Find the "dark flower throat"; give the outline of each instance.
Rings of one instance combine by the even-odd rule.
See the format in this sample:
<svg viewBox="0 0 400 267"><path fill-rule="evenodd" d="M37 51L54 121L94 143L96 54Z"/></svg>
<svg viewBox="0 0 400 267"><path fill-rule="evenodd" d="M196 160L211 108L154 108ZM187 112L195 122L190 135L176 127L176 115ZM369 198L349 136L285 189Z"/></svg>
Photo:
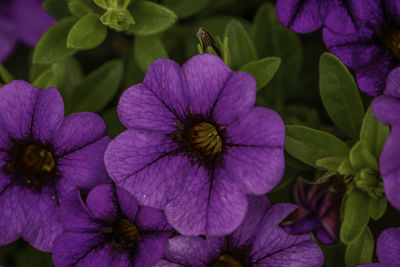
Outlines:
<svg viewBox="0 0 400 267"><path fill-rule="evenodd" d="M124 218L116 220L113 224L111 229L112 239L112 245L123 250L128 251L136 248L137 244L137 243L140 239L139 233L137 227L128 220Z"/></svg>
<svg viewBox="0 0 400 267"><path fill-rule="evenodd" d="M400 60L400 30L393 30L385 34L383 39L385 46L389 49L392 54L396 59Z"/></svg>
<svg viewBox="0 0 400 267"><path fill-rule="evenodd" d="M225 253L227 254L222 254L212 266L213 267L244 267L245 265L246 264L242 263L242 260L237 258L236 255L232 255L229 253Z"/></svg>

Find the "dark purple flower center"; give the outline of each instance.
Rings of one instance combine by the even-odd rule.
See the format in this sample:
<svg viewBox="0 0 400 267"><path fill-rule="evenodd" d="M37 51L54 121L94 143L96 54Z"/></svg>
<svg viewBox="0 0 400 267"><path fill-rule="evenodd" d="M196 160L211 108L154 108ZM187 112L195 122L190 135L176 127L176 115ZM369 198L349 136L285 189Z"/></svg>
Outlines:
<svg viewBox="0 0 400 267"><path fill-rule="evenodd" d="M392 54L396 59L400 60L400 30L393 30L385 34L383 39L385 46L389 49Z"/></svg>
<svg viewBox="0 0 400 267"><path fill-rule="evenodd" d="M127 251L129 251L136 248L137 243L140 239L139 232L136 226L127 219L123 218L115 221L112 225L110 230L104 230L112 235L111 242L112 246Z"/></svg>
<svg viewBox="0 0 400 267"><path fill-rule="evenodd" d="M246 260L244 256L244 255L236 253L230 252L231 253L226 253L219 256L217 260L212 266L213 267L242 267L246 266Z"/></svg>
<svg viewBox="0 0 400 267"><path fill-rule="evenodd" d="M16 156L9 162L5 165L4 170L7 173L16 173L19 178L20 176L22 180L20 182L27 186L40 187L50 182L51 179L53 179L56 173L56 164L54 158L53 153L43 146L38 144L29 144L25 145L17 145L16 152Z"/></svg>

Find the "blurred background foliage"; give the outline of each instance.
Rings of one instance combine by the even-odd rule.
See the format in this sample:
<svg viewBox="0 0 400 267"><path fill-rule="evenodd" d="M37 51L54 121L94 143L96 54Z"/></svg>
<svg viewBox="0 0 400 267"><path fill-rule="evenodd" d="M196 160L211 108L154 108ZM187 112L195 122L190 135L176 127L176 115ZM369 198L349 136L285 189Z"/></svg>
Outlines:
<svg viewBox="0 0 400 267"><path fill-rule="evenodd" d="M167 57L182 64L189 58L198 53L198 40L196 36L199 27L203 27L214 36L223 40L227 35L231 67L236 70L261 71L260 77L269 72L278 71L271 79L257 80L258 88L257 105L273 108L281 114L287 124L304 126L329 133L343 140L351 147L357 142L358 130L355 138L351 138L341 127L336 127L324 107L319 91L319 57L327 50L323 44L320 30L307 35L299 35L282 26L277 19L274 7L276 1L256 0L204 0L200 1L174 0L145 1L135 0L128 7L137 26L126 31L114 31L110 25L108 29L99 24L94 25L100 38L85 34L83 39L78 36L74 39L68 35L68 42L76 48L65 49L57 61L51 62L52 57L46 54L47 48L36 48L35 57L32 49L20 45L4 65L15 78L31 81L37 88L57 87L63 95L66 112L90 111L99 113L105 119L110 136L114 137L125 129L118 120L116 109L119 97L126 88L142 81L147 68L155 59ZM312 180L322 175L323 171L312 167L290 154L286 155L287 168L281 183L268 196L272 202L293 202L293 189L297 177L301 176ZM36 251L23 241L19 240L11 245L0 248L0 265L7 267L24 266L41 267L52 266L50 254ZM63 22L58 24L57 41L66 41L68 32L87 13L77 0L46 0L42 5ZM345 266L345 244L321 245L325 255L325 266ZM393 222L400 221L400 215L390 207L379 221L371 221L369 226L375 239L384 228L396 226ZM153 29L139 23L149 12L154 12ZM366 95L361 94L363 106L368 108L370 100ZM149 2L167 8L154 10ZM86 39L97 39L94 43L81 43ZM281 59L266 59L268 57L276 57Z"/></svg>

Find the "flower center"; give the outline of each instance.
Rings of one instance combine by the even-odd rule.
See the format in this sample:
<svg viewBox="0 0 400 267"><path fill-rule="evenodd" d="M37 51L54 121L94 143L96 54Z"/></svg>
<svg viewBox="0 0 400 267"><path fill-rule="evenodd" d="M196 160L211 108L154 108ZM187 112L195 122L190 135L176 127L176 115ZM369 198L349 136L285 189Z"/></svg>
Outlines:
<svg viewBox="0 0 400 267"><path fill-rule="evenodd" d="M209 123L205 122L201 122L189 129L188 134L190 145L198 151L202 156L206 158L210 158L214 159L221 153L222 149L222 140L215 126Z"/></svg>
<svg viewBox="0 0 400 267"><path fill-rule="evenodd" d="M384 43L386 47L390 50L392 54L396 59L400 60L400 30L396 30L392 31L388 32L390 33L385 34L384 39Z"/></svg>
<svg viewBox="0 0 400 267"><path fill-rule="evenodd" d="M219 257L216 262L211 266L213 267L243 267L245 266L244 263L243 263L234 257L228 254L224 254L220 256Z"/></svg>
<svg viewBox="0 0 400 267"><path fill-rule="evenodd" d="M125 250L130 250L135 248L137 244L137 243L140 239L139 233L137 227L128 220L123 218L124 219L119 219L114 223L112 228L113 230L113 243L115 246Z"/></svg>

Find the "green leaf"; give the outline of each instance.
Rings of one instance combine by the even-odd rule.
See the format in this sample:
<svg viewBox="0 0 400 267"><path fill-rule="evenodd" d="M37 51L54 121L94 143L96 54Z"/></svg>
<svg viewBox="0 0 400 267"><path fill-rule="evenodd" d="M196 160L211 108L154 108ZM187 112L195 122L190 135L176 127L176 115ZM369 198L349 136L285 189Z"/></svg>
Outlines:
<svg viewBox="0 0 400 267"><path fill-rule="evenodd" d="M337 168L347 159L343 157L325 157L327 158L323 158L316 161L316 164L317 166L327 170L337 170Z"/></svg>
<svg viewBox="0 0 400 267"><path fill-rule="evenodd" d="M98 16L94 14L88 14L77 21L69 32L67 42L67 47L82 50L91 49L96 47L102 43L105 39L107 34L107 29L101 22Z"/></svg>
<svg viewBox="0 0 400 267"><path fill-rule="evenodd" d="M93 0L94 3L98 6L104 9L107 9L108 7L108 5L106 0Z"/></svg>
<svg viewBox="0 0 400 267"><path fill-rule="evenodd" d="M371 262L374 251L374 238L369 227L365 227L365 229L361 236L356 240L349 244L346 249L345 255L345 259L346 267L355 267L358 265Z"/></svg>
<svg viewBox="0 0 400 267"><path fill-rule="evenodd" d="M387 205L387 201L386 197L381 197L380 199L376 199L372 198L370 200L368 209L370 217L374 220L378 220L379 219L383 216L386 211Z"/></svg>
<svg viewBox="0 0 400 267"><path fill-rule="evenodd" d="M363 142L359 141L351 148L349 156L350 162L353 167L356 171L360 171L361 169L368 168L377 171L379 170L378 163L376 159L372 153L370 152L368 148Z"/></svg>
<svg viewBox="0 0 400 267"><path fill-rule="evenodd" d="M136 62L143 71L146 71L147 69L153 61L159 58L167 58L168 56L167 52L163 44L160 39L156 36L136 36L134 44L134 55Z"/></svg>
<svg viewBox="0 0 400 267"><path fill-rule="evenodd" d="M251 62L245 65L240 68L240 71L244 71L249 73L253 75L256 80L257 84L257 88L260 89L263 87L272 79L279 68L281 62L280 58L276 57L268 57L263 59Z"/></svg>
<svg viewBox="0 0 400 267"><path fill-rule="evenodd" d="M47 64L62 60L74 54L78 50L70 48L67 48L67 39L68 33L77 20L73 17L69 17L61 20L50 28L44 33L39 41L36 46L33 55L33 62L41 64Z"/></svg>
<svg viewBox="0 0 400 267"><path fill-rule="evenodd" d="M347 145L339 139L332 135L321 131L301 126L288 125L286 128L287 137L286 138L285 149L289 154L309 165L316 167L317 160L332 156L339 157L345 157L349 154L349 149Z"/></svg>
<svg viewBox="0 0 400 267"><path fill-rule="evenodd" d="M389 127L379 122L375 117L370 106L365 114L360 134L360 140L364 142L372 153L378 159L389 134Z"/></svg>
<svg viewBox="0 0 400 267"><path fill-rule="evenodd" d="M337 127L345 133L351 138L357 140L360 130L364 113L364 109L356 82L351 74L339 59L335 56L329 53L324 53L320 59L320 67L319 71L320 79L319 81L320 93L322 100L328 114Z"/></svg>
<svg viewBox="0 0 400 267"><path fill-rule="evenodd" d="M268 85L267 88L266 93L270 94L278 101L283 101L283 99L298 92L297 88L299 83L299 77L302 66L303 51L301 45L298 35L289 29L283 26L277 18L274 6L270 3L266 3L257 10L251 29L251 33L257 53L260 58L275 56L281 58L282 63L277 73Z"/></svg>
<svg viewBox="0 0 400 267"><path fill-rule="evenodd" d="M68 7L72 14L78 17L83 17L89 13L93 12L90 6L90 2L87 2L79 0L73 0L68 2Z"/></svg>
<svg viewBox="0 0 400 267"><path fill-rule="evenodd" d="M184 18L189 17L198 13L208 6L212 1L210 0L197 1L177 0L165 0L164 3L167 7L171 9L176 13L179 18Z"/></svg>
<svg viewBox="0 0 400 267"><path fill-rule="evenodd" d="M65 0L45 0L42 4L43 7L50 15L59 20L66 17L70 16L71 14L68 9L68 2Z"/></svg>
<svg viewBox="0 0 400 267"><path fill-rule="evenodd" d="M229 51L231 59L231 68L237 69L249 62L257 60L257 54L253 43L249 35L246 30L241 23L237 20L233 18L227 26L225 30L225 34L228 38L228 43Z"/></svg>
<svg viewBox="0 0 400 267"><path fill-rule="evenodd" d="M167 29L173 25L177 19L176 13L165 7L152 2L146 1L139 1L132 5L129 10L134 18L136 23L129 28L128 33L131 33L139 35L150 35L161 32Z"/></svg>
<svg viewBox="0 0 400 267"><path fill-rule="evenodd" d="M119 120L117 113L117 109L116 107L112 107L103 112L101 115L105 122L106 123L107 131L110 137L113 138L119 134L126 129L121 123Z"/></svg>
<svg viewBox="0 0 400 267"><path fill-rule="evenodd" d="M357 170L354 169L350 162L350 160L346 159L338 166L337 171L342 175L353 175L357 174Z"/></svg>
<svg viewBox="0 0 400 267"><path fill-rule="evenodd" d="M123 63L119 60L113 60L104 64L90 74L75 88L71 103L66 106L67 112L68 113L83 111L100 112L113 97L116 93L122 80L123 72Z"/></svg>
<svg viewBox="0 0 400 267"><path fill-rule="evenodd" d="M35 80L32 85L37 88L43 89L46 88L50 87L54 87L58 88L58 78L54 72L55 71L51 68L48 69L48 70L44 72L36 79Z"/></svg>
<svg viewBox="0 0 400 267"><path fill-rule="evenodd" d="M4 83L8 83L12 81L13 79L14 81L14 78L10 72L6 69L4 65L0 64L0 81L3 81Z"/></svg>
<svg viewBox="0 0 400 267"><path fill-rule="evenodd" d="M343 219L340 231L340 237L343 243L349 244L354 241L361 236L364 230L368 223L369 219L368 205L369 201L369 196L361 190L355 189L349 194L345 200L344 208Z"/></svg>

